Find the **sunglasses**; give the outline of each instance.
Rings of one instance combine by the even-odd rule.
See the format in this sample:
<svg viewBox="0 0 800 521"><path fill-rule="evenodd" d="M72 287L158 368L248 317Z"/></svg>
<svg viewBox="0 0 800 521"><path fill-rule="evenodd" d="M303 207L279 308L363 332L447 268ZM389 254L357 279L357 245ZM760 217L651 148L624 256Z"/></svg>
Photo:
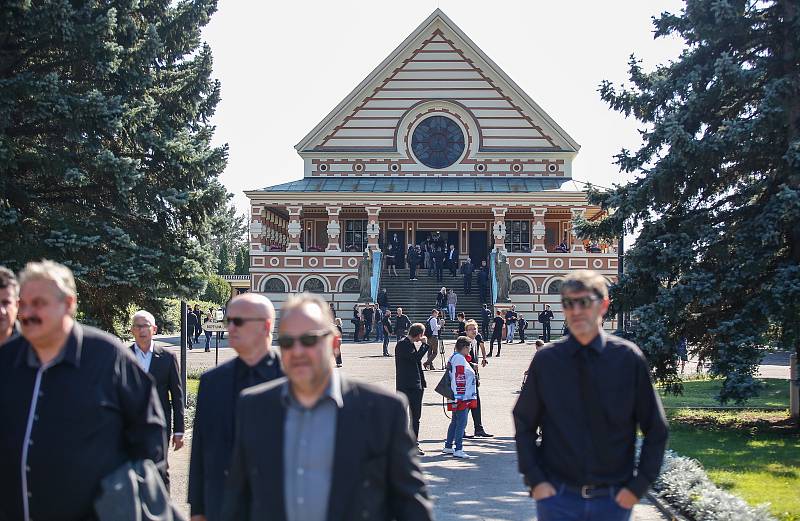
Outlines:
<svg viewBox="0 0 800 521"><path fill-rule="evenodd" d="M320 339L333 333L330 331L326 330L324 331L318 331L306 333L296 337L282 335L277 338L277 342L280 348L286 350L292 349L298 340L302 346L306 348L314 347Z"/></svg>
<svg viewBox="0 0 800 521"><path fill-rule="evenodd" d="M223 320L223 322L227 327L231 324L237 327L241 327L247 322L254 321L258 321L262 322L267 320L267 318L259 317L228 317Z"/></svg>
<svg viewBox="0 0 800 521"><path fill-rule="evenodd" d="M597 296L587 296L578 298L563 297L561 302L564 309L572 309L576 306L581 309L587 309L593 305L600 300Z"/></svg>

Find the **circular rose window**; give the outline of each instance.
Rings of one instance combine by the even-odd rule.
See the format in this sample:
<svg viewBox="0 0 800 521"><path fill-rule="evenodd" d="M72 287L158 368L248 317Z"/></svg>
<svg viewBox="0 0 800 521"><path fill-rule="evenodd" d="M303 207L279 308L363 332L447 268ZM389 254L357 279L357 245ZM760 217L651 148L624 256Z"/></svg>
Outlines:
<svg viewBox="0 0 800 521"><path fill-rule="evenodd" d="M436 169L441 169L452 165L461 157L465 148L465 137L460 127L452 119L442 116L431 116L422 121L415 129L413 133L411 147L414 154L419 161L426 166Z"/></svg>

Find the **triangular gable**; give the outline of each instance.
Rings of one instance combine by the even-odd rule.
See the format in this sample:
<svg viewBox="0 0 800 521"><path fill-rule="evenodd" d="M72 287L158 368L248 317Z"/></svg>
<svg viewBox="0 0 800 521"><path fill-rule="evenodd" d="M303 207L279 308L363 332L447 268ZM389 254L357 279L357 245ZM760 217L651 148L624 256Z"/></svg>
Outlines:
<svg viewBox="0 0 800 521"><path fill-rule="evenodd" d="M295 147L299 152L352 151L390 151L396 148L397 127L404 115L420 103L437 100L458 104L472 115L481 130L479 151L556 151L577 152L579 145L562 129L462 32L439 8L422 24L341 103Z"/></svg>

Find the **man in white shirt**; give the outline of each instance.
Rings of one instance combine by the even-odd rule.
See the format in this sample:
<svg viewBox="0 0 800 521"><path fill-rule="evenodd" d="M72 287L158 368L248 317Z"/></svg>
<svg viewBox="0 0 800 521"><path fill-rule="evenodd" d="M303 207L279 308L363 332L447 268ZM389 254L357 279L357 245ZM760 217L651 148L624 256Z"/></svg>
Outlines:
<svg viewBox="0 0 800 521"><path fill-rule="evenodd" d="M141 310L133 315L131 331L135 340L131 348L137 361L144 371L151 375L156 383L157 393L165 415L166 433L166 439L169 440L172 432L171 441L174 449L178 450L183 446L184 420L184 404L182 384L180 379L177 359L175 355L155 345L153 338L158 329L152 314L145 310ZM169 487L169 475L167 471L165 483Z"/></svg>

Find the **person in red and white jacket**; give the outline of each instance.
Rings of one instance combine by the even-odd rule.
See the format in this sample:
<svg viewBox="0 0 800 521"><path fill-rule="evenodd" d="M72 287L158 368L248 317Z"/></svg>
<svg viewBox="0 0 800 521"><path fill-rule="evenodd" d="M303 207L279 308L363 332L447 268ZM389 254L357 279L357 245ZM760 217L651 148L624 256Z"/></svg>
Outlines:
<svg viewBox="0 0 800 521"><path fill-rule="evenodd" d="M477 385L476 374L470 363L469 351L472 340L462 335L456 340L455 352L449 360L447 370L450 370L451 385L454 395L454 399L448 403L448 410L452 412L451 422L449 426L446 441L441 453L452 454L458 458L466 458L470 457L463 451L463 438L467 422L469 409L477 407Z"/></svg>

